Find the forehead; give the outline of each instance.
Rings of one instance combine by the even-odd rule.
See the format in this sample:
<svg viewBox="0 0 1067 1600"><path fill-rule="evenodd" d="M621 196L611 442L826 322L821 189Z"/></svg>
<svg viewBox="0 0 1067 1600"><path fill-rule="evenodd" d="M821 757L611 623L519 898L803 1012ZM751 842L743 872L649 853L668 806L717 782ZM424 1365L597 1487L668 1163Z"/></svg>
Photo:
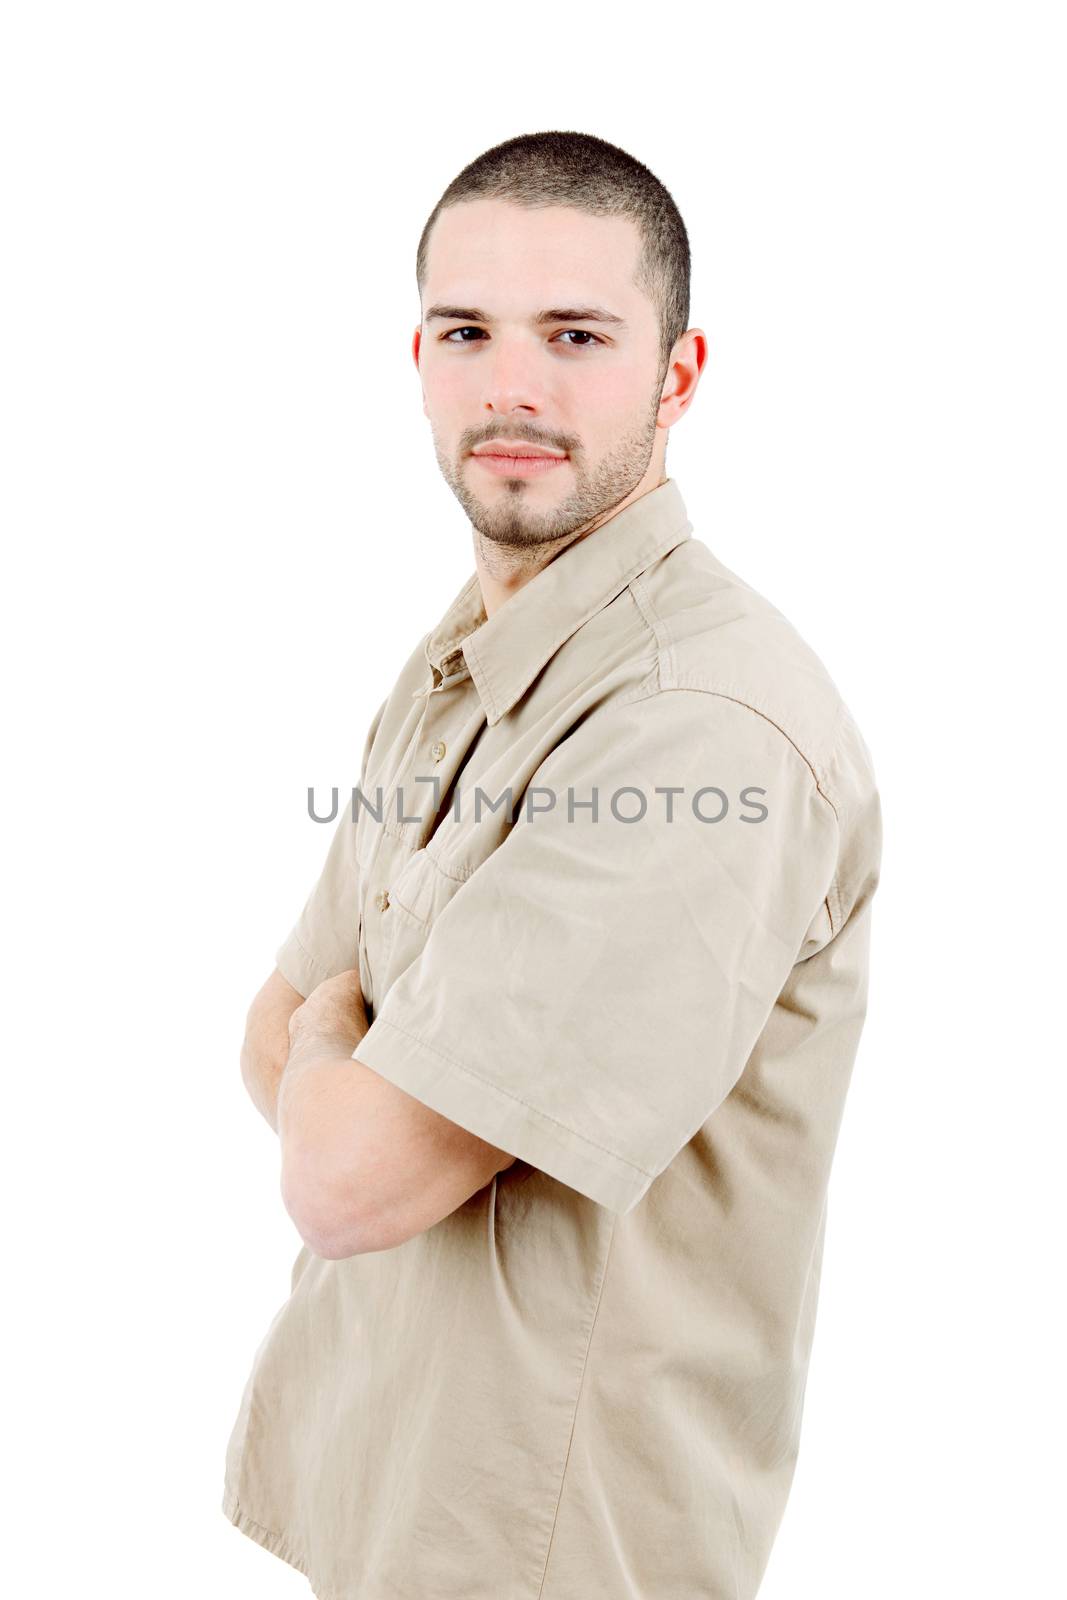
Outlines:
<svg viewBox="0 0 1067 1600"><path fill-rule="evenodd" d="M638 316L642 306L651 314L648 301L633 282L642 241L636 225L629 217L592 215L567 206L528 208L498 199L479 199L446 207L433 226L428 245L424 304L440 300L505 309L596 300L623 315Z"/></svg>

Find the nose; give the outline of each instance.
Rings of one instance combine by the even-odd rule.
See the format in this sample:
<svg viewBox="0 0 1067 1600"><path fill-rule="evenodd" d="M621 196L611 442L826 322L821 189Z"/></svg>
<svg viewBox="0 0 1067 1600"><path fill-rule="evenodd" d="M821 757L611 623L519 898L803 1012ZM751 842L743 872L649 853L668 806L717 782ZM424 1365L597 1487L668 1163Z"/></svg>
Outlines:
<svg viewBox="0 0 1067 1600"><path fill-rule="evenodd" d="M524 340L509 340L502 337L497 340L484 369L485 381L482 404L487 411L502 415L518 412L536 415L543 410L545 399L544 385L541 377L537 350Z"/></svg>

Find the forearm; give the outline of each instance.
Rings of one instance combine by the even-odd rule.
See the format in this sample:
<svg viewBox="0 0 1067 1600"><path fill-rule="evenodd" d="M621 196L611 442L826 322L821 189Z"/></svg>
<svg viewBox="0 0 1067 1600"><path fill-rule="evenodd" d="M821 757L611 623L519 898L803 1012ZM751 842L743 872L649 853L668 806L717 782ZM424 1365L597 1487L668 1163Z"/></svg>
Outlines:
<svg viewBox="0 0 1067 1600"><path fill-rule="evenodd" d="M280 1085L286 1062L286 1052L258 1049L246 1039L241 1054L241 1068L243 1081L253 1103L274 1131L278 1131L277 1114L277 1102Z"/></svg>
<svg viewBox="0 0 1067 1600"><path fill-rule="evenodd" d="M300 1035L290 1052L277 1089L277 1129L282 1143L283 1159L294 1163L306 1150L316 1151L316 1165L323 1169L331 1164L327 1159L336 1146L341 1168L346 1140L350 1136L354 1094L361 1074L367 1071L351 1058L367 1028L346 1026Z"/></svg>
<svg viewBox="0 0 1067 1600"><path fill-rule="evenodd" d="M277 1125L282 1151L281 1190L284 1203L306 1239L322 1237L355 1200L352 1151L353 1131L364 1120L366 1085L369 1070L351 1058L366 1028L362 1026L302 1035L293 1046L280 1081L277 1102Z"/></svg>
<svg viewBox="0 0 1067 1600"><path fill-rule="evenodd" d="M257 995L249 1011L240 1057L242 1079L253 1103L274 1131L278 1131L278 1098L281 1081L289 1058L289 1021L294 1012L303 1002L303 996L275 971Z"/></svg>
<svg viewBox="0 0 1067 1600"><path fill-rule="evenodd" d="M260 1045L247 1037L241 1053L242 1077L251 1100L274 1131L278 1132L277 1103L279 1090L287 1059L287 1050L277 1048L268 1043Z"/></svg>

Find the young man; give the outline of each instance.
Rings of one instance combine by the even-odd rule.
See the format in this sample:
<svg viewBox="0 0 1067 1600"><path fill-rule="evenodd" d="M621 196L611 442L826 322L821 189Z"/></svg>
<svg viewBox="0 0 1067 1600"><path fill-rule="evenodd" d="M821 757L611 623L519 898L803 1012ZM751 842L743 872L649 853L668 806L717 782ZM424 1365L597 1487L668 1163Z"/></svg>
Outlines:
<svg viewBox="0 0 1067 1600"><path fill-rule="evenodd" d="M322 874L251 1010L241 1065L252 1098L280 1135L283 1199L303 1239L290 1290L258 1350L227 1449L224 1510L238 1528L303 1572L328 1600L665 1600L755 1596L792 1481L819 1282L829 1167L866 1006L870 918L881 853L880 807L868 750L825 668L781 614L694 537L678 487L663 469L668 430L690 406L707 356L703 332L690 328L687 232L669 194L644 166L610 144L574 132L515 138L477 158L448 188L426 224L417 256L422 319L412 344L440 470L471 521L475 572L413 653L369 727L354 821L344 808Z"/></svg>

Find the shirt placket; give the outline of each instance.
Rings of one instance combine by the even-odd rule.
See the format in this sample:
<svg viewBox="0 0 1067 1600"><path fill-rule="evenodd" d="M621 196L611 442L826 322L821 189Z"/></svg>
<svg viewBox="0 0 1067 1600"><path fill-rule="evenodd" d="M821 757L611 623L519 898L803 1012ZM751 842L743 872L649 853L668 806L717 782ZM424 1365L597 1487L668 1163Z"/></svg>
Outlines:
<svg viewBox="0 0 1067 1600"><path fill-rule="evenodd" d="M393 830L398 828L412 850L423 848L430 838L444 799L451 791L466 752L460 748L459 734L469 720L473 687L460 650L456 650L442 660L443 671L432 665L430 681L412 697L424 699L421 715L388 799ZM402 817L398 817L398 793L402 801ZM378 892L387 904L387 888Z"/></svg>

